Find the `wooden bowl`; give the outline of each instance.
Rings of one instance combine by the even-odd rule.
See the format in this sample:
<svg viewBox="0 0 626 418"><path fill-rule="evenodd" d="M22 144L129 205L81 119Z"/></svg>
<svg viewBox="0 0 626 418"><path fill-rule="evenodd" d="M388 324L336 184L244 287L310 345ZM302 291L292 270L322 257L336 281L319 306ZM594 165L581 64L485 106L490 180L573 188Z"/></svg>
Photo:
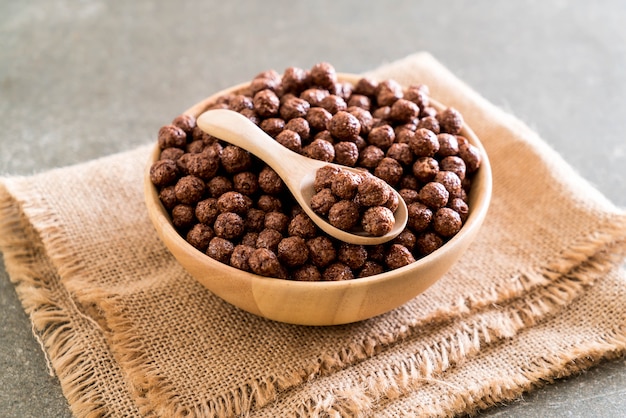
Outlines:
<svg viewBox="0 0 626 418"><path fill-rule="evenodd" d="M220 298L248 312L273 320L292 324L313 325L333 325L355 322L376 316L400 306L423 292L444 275L459 258L474 239L487 213L492 191L492 175L489 161L483 146L470 128L465 124L462 134L483 153L481 166L474 176L469 199L469 215L462 229L439 249L407 266L377 275L353 280L332 282L303 282L264 277L240 270L214 260L192 246L174 229L169 216L158 198L158 193L149 176L150 165L159 157L158 144L154 149L145 168L144 189L149 216L160 238L178 261L195 279ZM218 96L238 91L245 87L247 83L229 88L217 93L188 109L185 113L198 117ZM339 80L354 83L361 77L349 74L339 74ZM432 105L441 111L444 107L431 99Z"/></svg>

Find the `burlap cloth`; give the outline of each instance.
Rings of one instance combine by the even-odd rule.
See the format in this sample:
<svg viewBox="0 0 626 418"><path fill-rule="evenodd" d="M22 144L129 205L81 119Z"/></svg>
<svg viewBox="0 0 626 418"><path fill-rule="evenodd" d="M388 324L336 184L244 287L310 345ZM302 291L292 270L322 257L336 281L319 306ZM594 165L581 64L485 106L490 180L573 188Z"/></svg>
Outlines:
<svg viewBox="0 0 626 418"><path fill-rule="evenodd" d="M80 416L310 416L446 416L473 412L518 396L524 391L626 352L626 279L619 267L626 253L626 216L579 176L528 127L481 98L428 54L417 54L379 68L371 74L405 83L427 83L434 98L459 109L484 143L493 164L494 193L490 211L478 239L453 269L429 290L394 311L360 323L330 327L303 327L268 321L234 308L210 293L188 276L158 239L144 209L141 173L152 145L75 166L23 178L3 178L0 184L0 244L8 271L75 415Z"/></svg>

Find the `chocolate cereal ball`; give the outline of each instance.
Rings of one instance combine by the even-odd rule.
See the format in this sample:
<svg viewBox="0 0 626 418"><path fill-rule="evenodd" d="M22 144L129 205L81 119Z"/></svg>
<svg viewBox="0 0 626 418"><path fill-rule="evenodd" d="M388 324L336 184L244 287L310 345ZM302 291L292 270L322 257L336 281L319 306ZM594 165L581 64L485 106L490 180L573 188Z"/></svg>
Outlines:
<svg viewBox="0 0 626 418"><path fill-rule="evenodd" d="M207 187L209 194L213 197L217 198L226 193L233 190L233 184L229 177L223 176L216 176L212 178L207 182Z"/></svg>
<svg viewBox="0 0 626 418"><path fill-rule="evenodd" d="M236 173L250 170L252 163L251 155L243 149L234 145L226 145L221 152L220 160L222 167L229 173Z"/></svg>
<svg viewBox="0 0 626 418"><path fill-rule="evenodd" d="M276 117L274 118L269 118L262 120L259 127L269 135L275 138L285 127L285 121L281 118Z"/></svg>
<svg viewBox="0 0 626 418"><path fill-rule="evenodd" d="M283 191L284 187L284 183L280 177L273 169L266 165L259 174L258 178L259 186L263 192L272 195L276 195Z"/></svg>
<svg viewBox="0 0 626 418"><path fill-rule="evenodd" d="M395 223L395 219L391 210L382 206L375 206L367 209L364 213L361 222L362 227L365 232L373 236L382 236L391 231Z"/></svg>
<svg viewBox="0 0 626 418"><path fill-rule="evenodd" d="M384 259L386 251L386 246L382 244L379 244L375 245L367 246L368 255L369 259L377 262L380 263L384 262Z"/></svg>
<svg viewBox="0 0 626 418"><path fill-rule="evenodd" d="M404 92L404 99L410 100L417 105L421 109L422 109L430 105L429 94L430 94L429 89L426 85L422 84L409 86Z"/></svg>
<svg viewBox="0 0 626 418"><path fill-rule="evenodd" d="M310 88L305 90L300 94L300 98L309 102L311 106L320 106L323 99L330 94L328 90L317 88Z"/></svg>
<svg viewBox="0 0 626 418"><path fill-rule="evenodd" d="M436 134L440 134L440 128L438 120L433 116L428 116L420 119L417 125L417 129L421 129L422 128L427 129L431 131Z"/></svg>
<svg viewBox="0 0 626 418"><path fill-rule="evenodd" d="M318 236L306 241L309 249L309 256L312 263L319 268L323 268L335 260L336 260L337 254L336 250L331 239L326 236Z"/></svg>
<svg viewBox="0 0 626 418"><path fill-rule="evenodd" d="M354 87L353 92L357 94L361 94L367 96L371 98L375 96L377 89L378 85L378 81L372 78L367 77L363 77L359 79Z"/></svg>
<svg viewBox="0 0 626 418"><path fill-rule="evenodd" d="M178 202L176 198L175 189L174 191L174 186L168 186L161 189L158 196L162 204L166 209L171 210Z"/></svg>
<svg viewBox="0 0 626 418"><path fill-rule="evenodd" d="M239 113L247 118L256 125L260 124L261 119L257 113L254 109L242 109Z"/></svg>
<svg viewBox="0 0 626 418"><path fill-rule="evenodd" d="M258 237L259 234L256 232L246 232L242 237L240 243L242 245L250 246L251 247L256 248L256 244Z"/></svg>
<svg viewBox="0 0 626 418"><path fill-rule="evenodd" d="M258 197L257 204L257 208L265 212L278 211L282 211L282 204L280 199L275 196L264 194Z"/></svg>
<svg viewBox="0 0 626 418"><path fill-rule="evenodd" d="M301 118L305 117L308 112L310 108L310 104L305 100L296 97L292 97L284 101L281 105L279 111L280 116L286 121L296 118Z"/></svg>
<svg viewBox="0 0 626 418"><path fill-rule="evenodd" d="M281 240L278 245L277 252L278 259L288 267L297 267L306 263L309 257L309 249L304 239L297 236L291 236Z"/></svg>
<svg viewBox="0 0 626 418"><path fill-rule="evenodd" d="M370 112L364 108L357 106L350 105L346 110L355 117L356 117L360 124L360 135L368 135L373 127L373 118Z"/></svg>
<svg viewBox="0 0 626 418"><path fill-rule="evenodd" d="M278 97L275 92L269 89L265 89L258 92L254 95L253 101L254 105L254 109L259 116L264 117L272 117L278 114L278 112L280 105L280 101Z"/></svg>
<svg viewBox="0 0 626 418"><path fill-rule="evenodd" d="M374 119L373 127L384 125L388 123L390 118L390 106L384 106L378 108L372 112L372 115Z"/></svg>
<svg viewBox="0 0 626 418"><path fill-rule="evenodd" d="M316 86L333 92L335 91L335 86L337 82L337 75L334 66L327 62L321 62L316 64L310 69L310 73L311 83Z"/></svg>
<svg viewBox="0 0 626 418"><path fill-rule="evenodd" d="M262 210L254 208L249 208L244 216L244 222L246 230L254 232L260 232L263 228L264 230L266 212Z"/></svg>
<svg viewBox="0 0 626 418"><path fill-rule="evenodd" d="M390 114L390 118L395 121L401 123L407 123L413 121L419 114L420 109L416 104L408 100L404 99L398 99L391 105Z"/></svg>
<svg viewBox="0 0 626 418"><path fill-rule="evenodd" d="M459 152L459 148L457 136L445 133L439 133L437 137L439 144L439 150L437 151L437 155L442 158L455 155Z"/></svg>
<svg viewBox="0 0 626 418"><path fill-rule="evenodd" d="M230 258L233 252L234 248L234 244L230 241L221 237L217 237L212 238L207 248L206 253L208 256L220 262L225 264L229 264Z"/></svg>
<svg viewBox="0 0 626 418"><path fill-rule="evenodd" d="M338 254L338 260L354 270L360 269L365 263L367 259L368 255L366 248L362 245L358 245L346 243L341 243L339 247Z"/></svg>
<svg viewBox="0 0 626 418"><path fill-rule="evenodd" d="M248 245L240 244L235 246L229 260L230 265L241 270L247 271L251 270L248 261L251 255L255 250L255 248Z"/></svg>
<svg viewBox="0 0 626 418"><path fill-rule="evenodd" d="M359 158L358 165L369 169L373 169L385 158L385 154L383 150L378 147L373 145L368 145L370 146L365 147L361 153Z"/></svg>
<svg viewBox="0 0 626 418"><path fill-rule="evenodd" d="M342 169L333 175L330 187L333 194L340 199L353 199L357 192L359 185L362 180L362 176L347 170Z"/></svg>
<svg viewBox="0 0 626 418"><path fill-rule="evenodd" d="M407 205L408 213L408 217L407 226L414 232L420 232L426 230L430 224L432 219L433 214L432 210L425 205L419 202L415 202Z"/></svg>
<svg viewBox="0 0 626 418"><path fill-rule="evenodd" d="M389 199L385 202L383 206L389 209L390 209L394 214L400 205L400 198L397 194L392 192L390 195Z"/></svg>
<svg viewBox="0 0 626 418"><path fill-rule="evenodd" d="M301 237L305 239L309 239L315 237L318 232L316 224L314 223L306 213L302 212L295 215L290 221L288 227L288 236L297 236Z"/></svg>
<svg viewBox="0 0 626 418"><path fill-rule="evenodd" d="M166 186L175 183L177 179L178 175L178 167L175 161L168 159L162 159L153 163L150 169L150 178L153 184L160 187Z"/></svg>
<svg viewBox="0 0 626 418"><path fill-rule="evenodd" d="M347 110L347 104L343 98L337 95L333 94L329 94L329 95L325 97L320 101L319 106L325 109L332 115L334 115L339 112Z"/></svg>
<svg viewBox="0 0 626 418"><path fill-rule="evenodd" d="M391 106L394 102L403 97L403 93L401 85L396 81L392 79L380 81L376 89L376 96L377 104L382 107L387 106Z"/></svg>
<svg viewBox="0 0 626 418"><path fill-rule="evenodd" d="M285 147L297 153L302 153L302 140L299 134L289 129L285 129L277 135L275 139L279 143Z"/></svg>
<svg viewBox="0 0 626 418"><path fill-rule="evenodd" d="M230 100L229 104L229 108L237 112L240 112L245 109L250 109L248 110L254 109L254 104L253 99L249 97L241 94L235 96Z"/></svg>
<svg viewBox="0 0 626 418"><path fill-rule="evenodd" d="M186 145L185 150L185 152L194 154L196 153L200 153L204 150L205 146L204 141L202 140L194 140Z"/></svg>
<svg viewBox="0 0 626 418"><path fill-rule="evenodd" d="M287 230L288 225L290 220L288 216L281 212L276 211L272 211L265 214L264 221L264 227L267 229L272 229L284 234Z"/></svg>
<svg viewBox="0 0 626 418"><path fill-rule="evenodd" d="M303 69L296 67L291 67L285 68L282 78L282 85L284 93L291 93L297 95L307 88L310 82L310 76L309 72Z"/></svg>
<svg viewBox="0 0 626 418"><path fill-rule="evenodd" d="M425 233L418 235L416 239L416 250L421 256L425 256L433 252L439 248L443 245L443 240L440 236L433 232L425 232Z"/></svg>
<svg viewBox="0 0 626 418"><path fill-rule="evenodd" d="M384 157L380 162L374 170L374 175L380 178L389 184L395 186L400 180L404 174L404 170L399 162L392 158Z"/></svg>
<svg viewBox="0 0 626 418"><path fill-rule="evenodd" d="M458 137L459 141L459 151L458 156L462 158L465 163L466 167L466 172L471 173L475 172L480 166L481 162L481 155L479 149L475 146L471 144L463 137L464 141L459 140L462 138Z"/></svg>
<svg viewBox="0 0 626 418"><path fill-rule="evenodd" d="M259 275L269 277L277 277L283 274L279 260L274 252L266 248L256 248L250 255L248 259L248 264L252 272Z"/></svg>
<svg viewBox="0 0 626 418"><path fill-rule="evenodd" d="M335 157L335 151L332 143L322 139L316 139L305 147L303 149L303 154L307 157L322 161L328 162L332 162Z"/></svg>
<svg viewBox="0 0 626 418"><path fill-rule="evenodd" d="M354 142L342 141L334 144L335 154L335 161L336 163L350 167L354 167L358 160L359 155L359 151L357 146Z"/></svg>
<svg viewBox="0 0 626 418"><path fill-rule="evenodd" d="M411 251L414 249L416 242L416 235L408 229L404 229L395 239L394 237L393 243L402 245Z"/></svg>
<svg viewBox="0 0 626 418"><path fill-rule="evenodd" d="M282 234L278 231L274 229L263 229L258 235L256 243L256 248L266 248L271 250L275 252L277 251L278 244L283 238Z"/></svg>
<svg viewBox="0 0 626 418"><path fill-rule="evenodd" d="M329 187L322 189L314 195L312 197L310 201L311 209L317 214L323 216L327 216L332 206L337 203L337 199Z"/></svg>
<svg viewBox="0 0 626 418"><path fill-rule="evenodd" d="M427 129L421 128L416 130L414 134L410 140L409 145L414 154L418 157L433 157L439 150L439 142L437 136L431 131Z"/></svg>
<svg viewBox="0 0 626 418"><path fill-rule="evenodd" d="M161 160L165 160L167 159L175 161L179 159L181 156L185 154L185 151L179 148L170 147L161 151L159 158Z"/></svg>
<svg viewBox="0 0 626 418"><path fill-rule="evenodd" d="M323 271L322 276L322 280L327 281L335 281L350 280L354 279L354 275L351 269L346 265L340 262L335 262L330 265Z"/></svg>
<svg viewBox="0 0 626 418"><path fill-rule="evenodd" d="M322 276L318 268L311 264L306 264L298 268L293 272L293 279L297 281L322 281Z"/></svg>
<svg viewBox="0 0 626 418"><path fill-rule="evenodd" d="M443 185L446 189L450 195L454 195L456 191L462 187L462 183L460 178L454 173L450 171L439 171L434 177L433 181L437 182Z"/></svg>
<svg viewBox="0 0 626 418"><path fill-rule="evenodd" d="M448 207L458 213L460 217L462 222L465 223L469 214L469 208L467 204L463 199L459 198L454 198L448 203Z"/></svg>
<svg viewBox="0 0 626 418"><path fill-rule="evenodd" d="M203 180L197 177L189 175L179 179L174 188L176 197L179 202L186 204L193 204L201 200L205 192L205 184Z"/></svg>
<svg viewBox="0 0 626 418"><path fill-rule="evenodd" d="M466 166L464 161L460 157L456 156L447 156L441 160L440 165L441 169L447 171L453 172L458 176L460 180L464 180L466 173Z"/></svg>
<svg viewBox="0 0 626 418"><path fill-rule="evenodd" d="M396 269L407 265L415 262L415 259L410 251L405 247L399 244L392 244L387 253L385 257L385 264L391 269Z"/></svg>
<svg viewBox="0 0 626 418"><path fill-rule="evenodd" d="M387 149L386 157L391 158L397 161L401 164L405 166L410 166L413 162L413 155L409 145L406 143L394 143Z"/></svg>
<svg viewBox="0 0 626 418"><path fill-rule="evenodd" d="M437 209L445 206L447 203L449 197L449 193L444 186L440 183L432 181L426 184L420 189L419 195L420 201L429 207L433 209Z"/></svg>
<svg viewBox="0 0 626 418"><path fill-rule="evenodd" d="M419 181L414 175L410 174L406 174L404 175L403 175L400 181L397 186L398 189L407 189L405 188L416 190L420 188L420 183Z"/></svg>
<svg viewBox="0 0 626 418"><path fill-rule="evenodd" d="M216 236L229 240L232 240L240 237L245 231L245 226L243 218L239 215L233 212L226 212L218 214L213 226Z"/></svg>
<svg viewBox="0 0 626 418"><path fill-rule="evenodd" d="M292 131L296 133L300 136L301 144L309 140L310 136L311 129L309 123L305 118L301 117L297 117L290 120L285 124L284 129Z"/></svg>
<svg viewBox="0 0 626 418"><path fill-rule="evenodd" d="M255 173L248 171L238 173L233 176L233 188L235 191L247 196L255 195L259 190L258 177Z"/></svg>
<svg viewBox="0 0 626 418"><path fill-rule="evenodd" d="M322 131L327 130L331 119L332 119L332 114L325 109L320 107L314 107L310 108L306 116L306 119L309 124L310 128L311 128L317 131Z"/></svg>
<svg viewBox="0 0 626 418"><path fill-rule="evenodd" d="M217 198L217 207L220 212L233 212L238 214L243 215L248 211L248 205L244 195L238 192L232 191L228 191L223 194Z"/></svg>
<svg viewBox="0 0 626 418"><path fill-rule="evenodd" d="M341 169L338 167L331 165L325 165L317 170L315 174L314 183L314 191L318 192L325 188L330 188L334 177Z"/></svg>
<svg viewBox="0 0 626 418"><path fill-rule="evenodd" d="M359 278L367 277L376 275L384 272L384 267L380 264L376 262L371 260L367 260L359 272L357 276Z"/></svg>
<svg viewBox="0 0 626 418"><path fill-rule="evenodd" d="M424 183L428 182L433 181L436 175L439 171L439 165L438 161L434 158L430 157L421 157L414 161L412 168L412 173L420 182Z"/></svg>
<svg viewBox="0 0 626 418"><path fill-rule="evenodd" d="M353 115L345 111L339 111L334 114L328 125L328 129L332 135L340 141L354 141L359 134L361 129L360 121Z"/></svg>
<svg viewBox="0 0 626 418"><path fill-rule="evenodd" d="M373 145L383 150L387 150L393 143L395 139L395 133L392 127L388 125L384 125L373 128L370 132L367 141L370 145Z"/></svg>
<svg viewBox="0 0 626 418"><path fill-rule="evenodd" d="M172 209L171 214L172 222L174 226L180 229L184 229L188 228L192 226L195 220L194 215L194 210L193 206L185 204L178 204Z"/></svg>
<svg viewBox="0 0 626 418"><path fill-rule="evenodd" d="M211 240L215 235L213 229L209 226L205 224L199 223L193 226L188 232L186 236L186 240L193 246L199 250L205 252Z"/></svg>
<svg viewBox="0 0 626 418"><path fill-rule="evenodd" d="M313 140L323 140L331 144L332 146L336 142L334 137L330 134L330 131L326 130L325 130L315 134Z"/></svg>
<svg viewBox="0 0 626 418"><path fill-rule="evenodd" d="M450 134L455 135L459 134L463 126L463 118L460 112L454 108L449 107L437 115L437 118L442 132Z"/></svg>
<svg viewBox="0 0 626 418"><path fill-rule="evenodd" d="M349 230L356 226L359 221L359 209L357 204L350 200L340 200L331 207L328 214L328 219L329 223L337 228L344 230Z"/></svg>
<svg viewBox="0 0 626 418"><path fill-rule="evenodd" d="M450 237L456 234L462 228L462 221L459 213L448 207L443 207L436 211L433 218L433 227L436 232L443 237Z"/></svg>
<svg viewBox="0 0 626 418"><path fill-rule="evenodd" d="M161 150L169 147L184 148L187 142L187 135L185 131L177 126L173 125L167 125L160 128L158 134L158 144Z"/></svg>
<svg viewBox="0 0 626 418"><path fill-rule="evenodd" d="M398 191L398 192L407 205L419 201L419 193L413 188L403 188Z"/></svg>
<svg viewBox="0 0 626 418"><path fill-rule="evenodd" d="M209 225L212 225L220 212L217 205L217 199L213 198L207 198L197 203L195 210L195 215L199 222Z"/></svg>
<svg viewBox="0 0 626 418"><path fill-rule="evenodd" d="M184 162L187 173L205 180L212 179L216 174L219 168L219 159L215 156L213 157L203 153L197 154L186 154L177 161Z"/></svg>
<svg viewBox="0 0 626 418"><path fill-rule="evenodd" d="M372 206L380 206L385 204L389 199L393 192L389 185L381 179L374 176L369 175L364 177L358 186L356 199L360 205L369 207Z"/></svg>
<svg viewBox="0 0 626 418"><path fill-rule="evenodd" d="M187 114L181 114L173 119L172 124L173 125L183 130L188 136L192 135L193 130L196 126L196 120L194 116Z"/></svg>

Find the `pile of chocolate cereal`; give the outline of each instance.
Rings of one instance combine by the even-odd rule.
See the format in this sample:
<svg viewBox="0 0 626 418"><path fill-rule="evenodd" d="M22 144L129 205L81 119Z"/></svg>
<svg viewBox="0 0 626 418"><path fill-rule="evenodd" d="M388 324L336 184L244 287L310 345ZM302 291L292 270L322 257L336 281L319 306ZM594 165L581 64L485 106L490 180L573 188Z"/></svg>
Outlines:
<svg viewBox="0 0 626 418"><path fill-rule="evenodd" d="M222 263L263 276L304 281L337 281L369 276L402 267L436 250L460 230L468 215L468 196L472 177L482 162L479 150L460 134L463 123L462 115L452 107L439 112L430 105L429 90L425 85L402 86L392 79L377 81L364 77L354 84L339 81L332 65L322 62L307 70L295 67L287 68L282 75L273 70L258 74L243 90L217 98L208 108L228 108L246 116L282 145L311 158L366 170L395 188L408 205L409 219L406 229L395 239L385 244L365 246L340 242L322 232L301 209L276 173L264 163L246 151L204 133L197 127L193 116L182 114L158 131L160 156L150 169L150 177L176 229L191 245Z"/></svg>

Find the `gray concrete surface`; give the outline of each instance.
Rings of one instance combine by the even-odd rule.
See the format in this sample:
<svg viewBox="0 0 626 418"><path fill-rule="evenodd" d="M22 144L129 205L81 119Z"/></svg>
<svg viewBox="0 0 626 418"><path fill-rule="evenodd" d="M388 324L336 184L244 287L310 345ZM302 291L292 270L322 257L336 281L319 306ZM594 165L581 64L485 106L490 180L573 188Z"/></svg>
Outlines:
<svg viewBox="0 0 626 418"><path fill-rule="evenodd" d="M321 60L332 62L342 72L361 72L420 50L427 50L487 98L527 122L580 173L615 203L626 208L626 6L625 1L519 1L515 2L469 1L278 1L248 2L196 1L0 0L0 174L27 174L87 160L131 148L153 140L160 125L211 92L249 79L259 71L272 68L281 70L293 64L305 68ZM0 271L0 417L71 417L56 377L49 376L44 358L3 267ZM626 417L626 359L619 359L531 393L519 400L484 412L485 417Z"/></svg>

